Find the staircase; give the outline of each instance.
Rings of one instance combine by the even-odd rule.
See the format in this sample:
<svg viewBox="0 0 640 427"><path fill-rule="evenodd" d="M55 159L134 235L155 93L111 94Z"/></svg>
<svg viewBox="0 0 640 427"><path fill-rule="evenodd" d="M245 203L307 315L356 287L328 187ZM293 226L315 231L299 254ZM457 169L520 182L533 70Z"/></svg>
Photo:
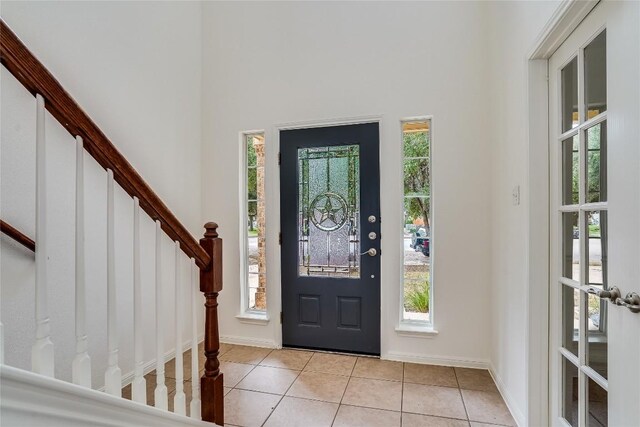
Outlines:
<svg viewBox="0 0 640 427"><path fill-rule="evenodd" d="M222 288L222 241L213 222L206 223L204 236L197 241L91 119L4 22L0 19L0 57L3 67L36 98L35 239L31 238L7 222L1 221L1 231L34 254L35 290L33 305L20 309L35 312L35 336L20 339L32 339L30 371L5 364L5 357L23 343L5 341L5 332L12 329L12 319L3 318L5 324L0 323L0 418L6 426L67 426L84 425L134 426L149 425L159 426L224 424L223 403L223 376L219 369L218 295ZM75 255L74 288L72 298L75 347L69 382L54 378L56 369L51 317L59 307L50 304L51 279L48 273L50 255L47 240L52 236L47 207L47 153L50 149L45 134L47 116L53 117L73 138L75 145L75 202L71 208L75 224L74 248L69 248ZM132 238L129 246L132 256L131 288L125 291L132 293L132 321L125 326L119 318L118 292L122 292L116 267L118 259L116 208L126 193ZM90 354L88 343L92 340L89 325L93 319L89 304L96 296L89 293L96 279L87 262L87 255L106 252L106 354ZM100 166L106 188L106 249L86 245L87 187L92 182L87 176L87 168ZM120 356L124 350L117 333L124 326L133 331L133 370L123 375ZM150 252L143 243L145 224L153 225L155 248ZM169 240L173 261L173 277L166 277L163 258ZM165 339L169 316L173 321L175 345L168 355ZM155 340L155 355L144 354L144 341L151 335ZM95 359L106 359L105 376L95 377ZM153 279L142 266L144 257L150 257L155 261ZM143 312L154 307L155 325L144 324ZM151 280L154 293L146 292L142 282ZM173 296L163 286L172 281ZM18 247L6 247L3 240L3 250L22 250ZM204 294L204 314L198 308L203 299ZM167 361L173 354L176 358L168 366ZM167 305L172 306L172 313L166 313ZM185 378L185 371L190 371L191 378ZM169 377L166 366L173 367Z"/></svg>

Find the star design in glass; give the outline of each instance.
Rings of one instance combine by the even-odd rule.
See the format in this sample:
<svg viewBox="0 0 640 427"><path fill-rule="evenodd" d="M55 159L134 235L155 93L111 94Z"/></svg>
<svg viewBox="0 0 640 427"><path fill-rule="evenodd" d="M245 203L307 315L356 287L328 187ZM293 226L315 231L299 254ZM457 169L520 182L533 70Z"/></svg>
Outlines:
<svg viewBox="0 0 640 427"><path fill-rule="evenodd" d="M319 222L320 224L324 224L328 220L332 221L334 224L338 224L340 220L337 220L337 214L343 210L341 206L334 208L330 198L327 197L325 202L324 207L318 207L318 211L321 215Z"/></svg>
<svg viewBox="0 0 640 427"><path fill-rule="evenodd" d="M339 229L345 223L347 216L347 206L346 202L341 196L334 193L327 192L316 197L311 205L312 209L311 220L315 226L324 231L333 231Z"/></svg>

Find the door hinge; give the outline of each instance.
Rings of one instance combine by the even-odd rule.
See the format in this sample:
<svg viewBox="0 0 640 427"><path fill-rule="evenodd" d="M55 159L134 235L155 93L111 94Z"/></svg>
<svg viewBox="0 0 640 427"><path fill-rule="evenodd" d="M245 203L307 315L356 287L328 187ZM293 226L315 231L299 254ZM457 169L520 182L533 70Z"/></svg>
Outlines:
<svg viewBox="0 0 640 427"><path fill-rule="evenodd" d="M279 152L278 155L278 165L281 165L281 152Z"/></svg>
<svg viewBox="0 0 640 427"><path fill-rule="evenodd" d="M279 240L279 245L282 245L282 234L283 233L279 232L279 237L278 242Z"/></svg>
<svg viewBox="0 0 640 427"><path fill-rule="evenodd" d="M283 313L281 310L280 315L280 324L284 323L283 322Z"/></svg>

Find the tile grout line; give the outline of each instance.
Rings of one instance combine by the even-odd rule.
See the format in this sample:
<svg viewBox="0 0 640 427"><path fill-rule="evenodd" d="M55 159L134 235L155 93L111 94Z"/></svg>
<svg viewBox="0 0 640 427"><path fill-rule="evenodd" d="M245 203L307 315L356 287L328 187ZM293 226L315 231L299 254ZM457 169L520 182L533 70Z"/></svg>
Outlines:
<svg viewBox="0 0 640 427"><path fill-rule="evenodd" d="M348 380L346 385L344 389L340 400L338 403L338 407L332 421L331 426L333 426L337 417L337 415L340 409L343 404L342 402L346 393L346 391L350 383L352 376L359 359L359 357L357 356L353 366L348 377Z"/></svg>
<svg viewBox="0 0 640 427"><path fill-rule="evenodd" d="M404 395L405 375L405 363L401 361L402 365L402 382L401 391L400 420L400 425L401 427L403 422L404 404Z"/></svg>
<svg viewBox="0 0 640 427"><path fill-rule="evenodd" d="M270 417L272 416L276 409L280 404L289 391L290 389L300 376L312 358L315 353L316 352L312 352L312 354L300 371L299 370L298 374L291 383L287 389L281 396L278 402L272 409L269 414L265 419L261 426L262 427L266 424ZM272 352L276 350L272 350L269 354L274 353ZM264 358L268 357L268 355Z"/></svg>
<svg viewBox="0 0 640 427"><path fill-rule="evenodd" d="M245 391L251 391L249 390L245 390L238 388L236 388L246 377L258 367L260 363L266 359L274 350L272 349L262 358L256 363L258 364L253 365L253 368L243 376L233 388L232 390ZM265 420L262 425L264 424L278 405L281 399L280 399L276 405L274 406ZM253 391L256 392L258 391Z"/></svg>
<svg viewBox="0 0 640 427"><path fill-rule="evenodd" d="M467 411L465 400L464 402L464 397L462 393L462 389L460 388L460 384L455 367L453 369L456 382L458 386L458 390L465 412L467 420L467 423L470 427L470 422L468 410Z"/></svg>
<svg viewBox="0 0 640 427"><path fill-rule="evenodd" d="M404 411L403 413L405 414L418 415L420 416L434 418L448 420L462 421L466 421L469 422L469 420L466 420L461 418L457 418L450 416L436 415L424 413L408 411ZM503 425L488 423L484 423L482 424L494 425L502 427L509 427ZM480 422L478 421L472 421L475 422ZM395 412L399 412L397 411L392 411Z"/></svg>
<svg viewBox="0 0 640 427"><path fill-rule="evenodd" d="M252 366L252 367L247 373L243 375L240 379L234 386L230 387L233 391L235 389L239 390L243 390L244 389L237 388L237 385L249 375L258 365L248 364L249 363L244 363L245 365ZM235 362L225 361L223 362L242 364L239 362ZM224 385L223 383L223 387L224 389Z"/></svg>
<svg viewBox="0 0 640 427"><path fill-rule="evenodd" d="M232 363L245 364L253 367L243 376L241 378L233 387L229 387L232 389L227 394L223 396L223 404L224 406L224 401L226 397L226 395L230 394L233 390L244 391L248 391L242 389L236 388L237 385L259 365L255 365L247 363L234 362L230 361L219 360L219 362L225 362ZM268 354L257 363L259 363L270 354L274 351L272 349ZM224 353L227 353L233 350L233 348L232 348L226 352ZM224 383L223 385L223 392L224 390Z"/></svg>

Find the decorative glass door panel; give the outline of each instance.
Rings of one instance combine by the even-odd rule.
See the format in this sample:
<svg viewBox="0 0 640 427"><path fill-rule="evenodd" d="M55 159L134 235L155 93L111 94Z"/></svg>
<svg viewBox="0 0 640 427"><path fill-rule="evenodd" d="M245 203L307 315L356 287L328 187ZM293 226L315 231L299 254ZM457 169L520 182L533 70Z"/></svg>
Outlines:
<svg viewBox="0 0 640 427"><path fill-rule="evenodd" d="M298 221L299 255L299 274L305 276L344 277L360 278L359 203L360 184L359 179L359 145L348 145L298 149L298 157L299 189L298 193L299 207Z"/></svg>

